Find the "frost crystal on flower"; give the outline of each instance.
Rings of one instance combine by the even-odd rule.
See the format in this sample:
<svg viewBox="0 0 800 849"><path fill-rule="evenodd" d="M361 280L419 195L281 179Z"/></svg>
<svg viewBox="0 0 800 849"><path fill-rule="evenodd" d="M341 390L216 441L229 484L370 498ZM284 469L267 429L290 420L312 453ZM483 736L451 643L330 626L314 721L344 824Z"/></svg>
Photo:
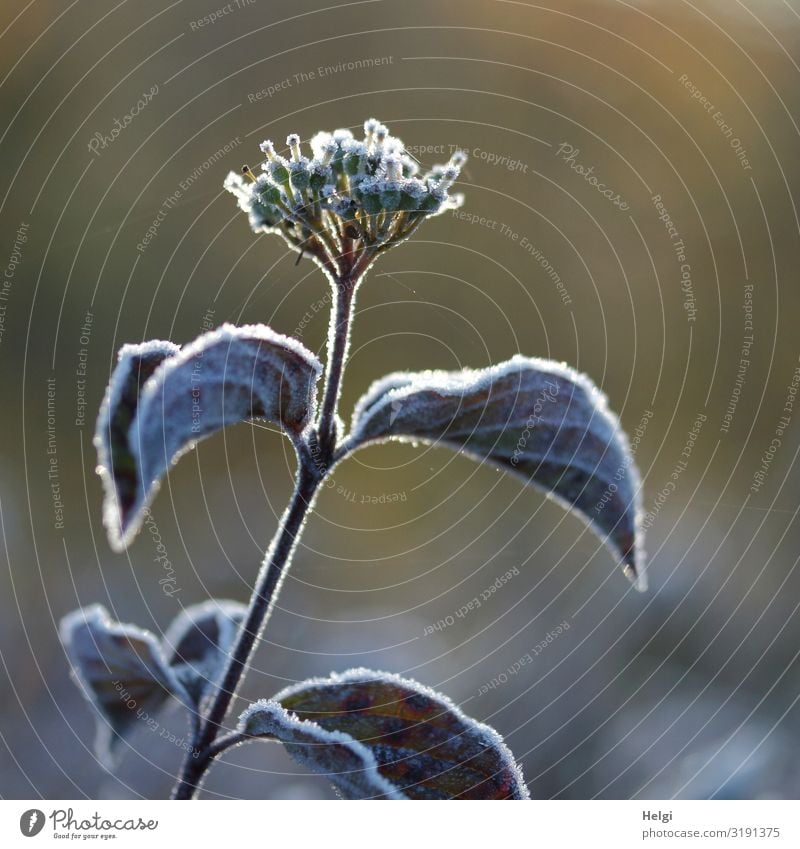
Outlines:
<svg viewBox="0 0 800 849"><path fill-rule="evenodd" d="M407 238L424 219L461 206L463 196L449 193L467 159L464 152L456 151L446 166L439 165L420 176L417 164L406 152L401 140L390 135L386 126L371 118L364 123L364 140L357 140L348 129L317 133L310 141L312 159L305 157L298 134L287 136L288 158L278 155L271 140L263 142L260 147L265 159L257 176L245 165L240 173L230 172L224 187L237 197L241 209L247 213L252 231L279 233L292 248L313 257L334 278L342 278L359 260L368 262L379 252Z"/></svg>

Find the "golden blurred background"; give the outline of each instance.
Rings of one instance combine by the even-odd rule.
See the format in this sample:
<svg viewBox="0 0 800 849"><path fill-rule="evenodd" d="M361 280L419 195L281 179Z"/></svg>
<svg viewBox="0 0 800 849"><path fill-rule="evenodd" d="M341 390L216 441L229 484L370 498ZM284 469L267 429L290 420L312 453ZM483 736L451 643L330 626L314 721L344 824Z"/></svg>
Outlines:
<svg viewBox="0 0 800 849"><path fill-rule="evenodd" d="M469 714L498 728L522 763L534 798L795 798L799 795L800 643L797 506L800 404L793 405L800 355L798 330L800 3L796 0L548 0L357 0L353 2L51 2L0 8L2 195L0 318L1 431L0 795L7 798L162 798L183 754L143 727L112 776L93 755L94 719L70 677L56 627L62 614L97 601L119 618L161 632L182 608L211 596L245 600L292 483L290 444L269 429L245 424L205 442L173 469L152 510L169 558L169 575L146 532L122 556L110 552L100 520L101 492L92 440L94 418L119 346L155 337L190 342L208 322L265 323L324 355L327 283L310 261L296 262L278 238L253 235L221 183L228 170L259 161L258 142L380 119L429 165L447 159L452 145L468 149L464 214L437 217L374 268L361 291L341 410L346 414L373 380L396 369L482 367L520 353L565 360L596 380L629 431L641 430L636 456L644 478L650 590L638 595L585 525L517 480L444 450L398 445L368 448L340 467L320 499L242 693L241 705L307 676L362 665L408 675L445 692ZM277 746L253 745L234 751L215 767L206 786L208 797L329 798L326 782L303 773ZM517 571L479 609L459 618L455 612L511 570ZM507 671L564 622L569 625L516 674ZM180 735L186 732L178 712L160 720ZM588 168L609 191L605 196L580 170Z"/></svg>

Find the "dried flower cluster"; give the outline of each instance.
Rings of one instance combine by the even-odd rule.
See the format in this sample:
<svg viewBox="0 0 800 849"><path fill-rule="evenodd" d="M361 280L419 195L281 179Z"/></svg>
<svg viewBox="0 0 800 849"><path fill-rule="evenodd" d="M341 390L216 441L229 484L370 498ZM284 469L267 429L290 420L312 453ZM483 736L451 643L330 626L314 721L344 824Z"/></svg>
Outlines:
<svg viewBox="0 0 800 849"><path fill-rule="evenodd" d="M224 186L238 198L240 208L248 214L250 225L254 232L271 232L280 234L292 248L315 258L329 273L338 278L354 264L355 257L371 257L408 237L424 219L461 205L463 196L449 193L466 160L466 154L456 150L447 165L434 166L430 172L420 175L417 163L406 152L401 140L389 135L387 127L373 118L364 123L365 137L358 141L348 129L317 133L310 141L313 158L304 157L299 136L293 133L287 137L289 158L279 155L271 141L262 142L261 150L266 157L258 176L246 165L241 174L230 172Z"/></svg>

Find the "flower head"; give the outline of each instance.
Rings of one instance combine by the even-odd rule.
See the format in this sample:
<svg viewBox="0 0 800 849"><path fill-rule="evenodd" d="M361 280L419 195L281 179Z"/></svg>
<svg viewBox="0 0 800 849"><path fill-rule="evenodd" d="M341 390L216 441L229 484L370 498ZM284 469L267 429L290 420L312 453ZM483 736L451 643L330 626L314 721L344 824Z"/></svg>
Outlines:
<svg viewBox="0 0 800 849"><path fill-rule="evenodd" d="M380 252L407 238L423 220L461 205L463 196L448 193L466 161L466 154L457 150L446 165L435 167L423 175L399 138L390 135L387 127L372 117L364 123L364 138L358 141L348 129L317 133L310 141L312 158L305 157L299 135L291 134L286 138L290 158L279 155L271 141L262 142L260 149L266 158L257 177L246 165L240 173L230 172L224 187L236 196L254 232L278 232L292 248L313 257L332 276L339 279L358 263L368 262Z"/></svg>

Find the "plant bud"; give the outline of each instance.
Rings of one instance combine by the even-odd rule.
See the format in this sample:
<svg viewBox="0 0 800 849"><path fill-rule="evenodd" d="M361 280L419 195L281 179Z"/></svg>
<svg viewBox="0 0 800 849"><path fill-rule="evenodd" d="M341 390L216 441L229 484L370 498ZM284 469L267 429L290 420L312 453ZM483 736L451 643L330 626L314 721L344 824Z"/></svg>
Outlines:
<svg viewBox="0 0 800 849"><path fill-rule="evenodd" d="M424 193L417 185L410 187L404 187L400 192L399 209L405 211L417 211L420 209L421 199Z"/></svg>
<svg viewBox="0 0 800 849"><path fill-rule="evenodd" d="M399 158L396 156L387 156L384 160L383 164L386 172L386 179L391 182L395 182L399 181L402 175L401 164Z"/></svg>
<svg viewBox="0 0 800 849"><path fill-rule="evenodd" d="M330 169L326 167L321 163L317 163L312 168L310 173L309 184L310 188L316 192L320 192L327 183L331 176Z"/></svg>
<svg viewBox="0 0 800 849"><path fill-rule="evenodd" d="M379 122L375 118L371 118L364 122L365 138L365 145L368 151L370 151L373 145L375 129L379 126Z"/></svg>
<svg viewBox="0 0 800 849"><path fill-rule="evenodd" d="M288 163L280 157L277 157L274 161L267 163L266 168L268 173L275 183L286 185L289 180L289 174Z"/></svg>
<svg viewBox="0 0 800 849"><path fill-rule="evenodd" d="M265 140L259 146L261 151L266 157L268 161L274 161L276 158L276 154L275 149L273 143L269 140Z"/></svg>
<svg viewBox="0 0 800 849"><path fill-rule="evenodd" d="M399 188L388 188L381 192L380 198L382 207L387 211L394 211L399 208L401 197L401 192Z"/></svg>
<svg viewBox="0 0 800 849"><path fill-rule="evenodd" d="M296 191L301 191L309 187L310 177L307 161L292 162L290 167L291 181L292 188Z"/></svg>
<svg viewBox="0 0 800 849"><path fill-rule="evenodd" d="M287 136L286 143L290 150L291 156L294 161L300 161L301 156L300 143L300 136L294 133Z"/></svg>
<svg viewBox="0 0 800 849"><path fill-rule="evenodd" d="M375 215L382 212L381 193L375 186L371 186L362 191L363 205L366 212L371 215Z"/></svg>
<svg viewBox="0 0 800 849"><path fill-rule="evenodd" d="M279 187L265 182L264 184L259 184L258 189L260 198L262 203L277 206L281 201L282 195Z"/></svg>
<svg viewBox="0 0 800 849"><path fill-rule="evenodd" d="M459 174L459 170L453 166L449 166L444 169L441 178L437 186L442 190L450 188L457 178Z"/></svg>

